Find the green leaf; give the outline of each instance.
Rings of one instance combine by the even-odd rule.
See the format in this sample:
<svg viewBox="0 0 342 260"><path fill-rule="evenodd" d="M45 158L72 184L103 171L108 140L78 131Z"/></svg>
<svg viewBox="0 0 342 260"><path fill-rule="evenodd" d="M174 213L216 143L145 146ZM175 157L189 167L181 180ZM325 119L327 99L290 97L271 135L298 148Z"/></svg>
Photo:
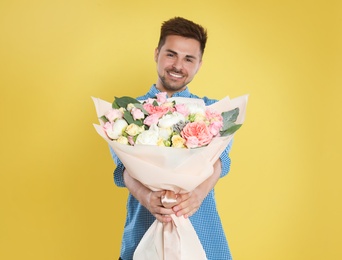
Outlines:
<svg viewBox="0 0 342 260"><path fill-rule="evenodd" d="M126 123L130 124L134 123L134 121L133 117L129 111L124 111L124 119L128 122Z"/></svg>
<svg viewBox="0 0 342 260"><path fill-rule="evenodd" d="M142 126L143 125L143 121L141 120L134 120L133 116L132 115L129 111L125 111L124 114L124 119L128 122L126 123L131 124L133 123L139 126Z"/></svg>
<svg viewBox="0 0 342 260"><path fill-rule="evenodd" d="M224 130L228 128L230 125L232 123L236 121L239 114L239 108L235 108L235 109L228 111L224 112L221 114L223 118L223 128Z"/></svg>
<svg viewBox="0 0 342 260"><path fill-rule="evenodd" d="M124 97L120 97L122 98L115 97L115 99L113 103L115 103L120 107L127 108L127 105L131 103L133 104L140 103L139 101L131 97L125 96Z"/></svg>
<svg viewBox="0 0 342 260"><path fill-rule="evenodd" d="M155 100L154 100L152 104L154 106L159 106L158 102Z"/></svg>
<svg viewBox="0 0 342 260"><path fill-rule="evenodd" d="M115 103L115 99L114 102L112 104L112 108L115 109L119 109L120 108L116 102Z"/></svg>
<svg viewBox="0 0 342 260"><path fill-rule="evenodd" d="M224 120L228 121L235 122L239 114L239 109L238 107L232 110L223 112L222 115Z"/></svg>
<svg viewBox="0 0 342 260"><path fill-rule="evenodd" d="M99 119L103 121L105 123L110 121L103 115L103 117L102 115Z"/></svg>
<svg viewBox="0 0 342 260"><path fill-rule="evenodd" d="M227 136L232 134L236 132L242 125L243 124L239 124L231 123L230 124L227 128L227 129L220 131L220 135L223 136Z"/></svg>

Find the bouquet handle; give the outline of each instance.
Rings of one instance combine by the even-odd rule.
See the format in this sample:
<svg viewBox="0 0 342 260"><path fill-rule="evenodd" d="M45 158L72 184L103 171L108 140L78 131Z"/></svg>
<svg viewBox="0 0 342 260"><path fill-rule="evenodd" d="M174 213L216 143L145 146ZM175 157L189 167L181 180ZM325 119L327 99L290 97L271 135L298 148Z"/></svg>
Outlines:
<svg viewBox="0 0 342 260"><path fill-rule="evenodd" d="M198 237L189 219L185 219L183 216L179 217L171 214L172 221L167 223L163 223L157 220L151 225L144 235L134 253L133 260L174 260L178 259L187 260L207 260L206 254Z"/></svg>

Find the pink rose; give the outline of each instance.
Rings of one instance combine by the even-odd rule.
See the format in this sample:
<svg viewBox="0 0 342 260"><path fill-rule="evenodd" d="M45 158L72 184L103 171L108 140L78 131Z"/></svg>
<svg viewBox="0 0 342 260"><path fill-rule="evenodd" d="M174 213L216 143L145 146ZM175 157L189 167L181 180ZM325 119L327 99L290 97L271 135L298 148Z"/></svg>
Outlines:
<svg viewBox="0 0 342 260"><path fill-rule="evenodd" d="M105 116L110 122L114 122L116 119L121 118L119 119L123 118L123 112L118 109L112 109L108 111L105 115Z"/></svg>
<svg viewBox="0 0 342 260"><path fill-rule="evenodd" d="M222 123L223 119L223 118L221 114L215 111L213 111L209 109L208 108L205 112L206 117L210 122L215 121L221 121Z"/></svg>
<svg viewBox="0 0 342 260"><path fill-rule="evenodd" d="M153 106L155 105L148 103L144 103L146 104L143 104L144 109L151 115L152 114L158 114L159 116L160 117L167 113L167 112L172 111L172 108L164 106Z"/></svg>
<svg viewBox="0 0 342 260"><path fill-rule="evenodd" d="M186 117L189 115L189 111L186 105L187 104L176 104L175 107L176 111L180 113Z"/></svg>
<svg viewBox="0 0 342 260"><path fill-rule="evenodd" d="M166 102L167 98L167 93L165 92L161 92L157 94L156 95L157 99L158 103L159 103L161 104Z"/></svg>
<svg viewBox="0 0 342 260"><path fill-rule="evenodd" d="M147 116L144 121L144 124L148 126L151 126L153 124L157 124L160 117L159 118L159 114L150 114L152 115Z"/></svg>
<svg viewBox="0 0 342 260"><path fill-rule="evenodd" d="M200 121L201 122L195 122L187 124L183 129L181 133L181 135L186 141L185 145L189 148L193 148L205 146L205 145L209 144L213 137L213 136L210 132L208 127L207 126L204 122Z"/></svg>
<svg viewBox="0 0 342 260"><path fill-rule="evenodd" d="M134 120L141 119L145 118L144 117L144 113L138 108L134 107L133 109L132 107L131 113L133 117Z"/></svg>
<svg viewBox="0 0 342 260"><path fill-rule="evenodd" d="M223 122L221 121L215 121L213 122L209 125L209 128L210 132L213 136L217 136L218 135L220 131L223 126Z"/></svg>

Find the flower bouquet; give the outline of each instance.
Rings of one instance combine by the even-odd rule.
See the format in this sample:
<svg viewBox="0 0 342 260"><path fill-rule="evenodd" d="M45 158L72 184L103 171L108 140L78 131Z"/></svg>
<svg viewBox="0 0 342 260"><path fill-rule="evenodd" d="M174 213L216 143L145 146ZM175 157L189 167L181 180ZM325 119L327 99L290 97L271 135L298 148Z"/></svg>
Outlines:
<svg viewBox="0 0 342 260"><path fill-rule="evenodd" d="M177 98L166 98L166 93L162 92L154 98L142 101L127 97L115 98L113 104L98 98L93 98L100 125L94 125L97 132L108 142L124 165L130 175L152 190L163 190L172 191L176 194L190 192L209 177L213 172L213 166L244 121L247 102L247 96L241 96L231 100L227 97L209 106L205 106L203 99ZM150 227L140 242L134 254L134 259L145 260L169 259L196 260L207 259L205 253L196 233L189 219L172 215L172 222L162 223L157 220Z"/></svg>

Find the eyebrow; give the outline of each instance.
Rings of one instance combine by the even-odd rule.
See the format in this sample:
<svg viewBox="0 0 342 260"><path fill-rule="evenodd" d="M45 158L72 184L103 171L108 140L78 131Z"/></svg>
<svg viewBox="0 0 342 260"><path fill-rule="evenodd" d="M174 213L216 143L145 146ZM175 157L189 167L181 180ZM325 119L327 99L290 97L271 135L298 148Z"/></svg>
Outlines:
<svg viewBox="0 0 342 260"><path fill-rule="evenodd" d="M166 49L166 52L168 52L172 53L176 55L178 55L178 53L173 50L169 49ZM186 55L187 58L194 59L196 60L196 57L192 55Z"/></svg>

